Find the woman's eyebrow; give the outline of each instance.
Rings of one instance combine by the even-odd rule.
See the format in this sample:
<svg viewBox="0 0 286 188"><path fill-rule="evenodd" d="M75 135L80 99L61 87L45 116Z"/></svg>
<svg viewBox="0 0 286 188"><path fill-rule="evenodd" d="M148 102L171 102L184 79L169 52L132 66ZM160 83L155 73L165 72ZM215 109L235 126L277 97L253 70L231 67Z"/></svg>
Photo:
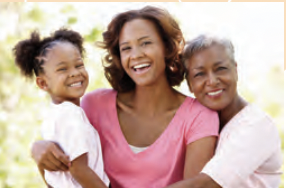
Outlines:
<svg viewBox="0 0 286 188"><path fill-rule="evenodd" d="M143 36L139 38L138 37L137 41L140 41L147 38L151 38L148 36ZM119 44L119 46L130 43L128 42L123 42Z"/></svg>

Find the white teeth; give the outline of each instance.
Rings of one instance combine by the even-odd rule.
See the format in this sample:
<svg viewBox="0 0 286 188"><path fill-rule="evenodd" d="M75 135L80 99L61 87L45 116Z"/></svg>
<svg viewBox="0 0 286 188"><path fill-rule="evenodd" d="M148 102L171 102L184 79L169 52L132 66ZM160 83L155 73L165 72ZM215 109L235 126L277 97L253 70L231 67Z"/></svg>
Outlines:
<svg viewBox="0 0 286 188"><path fill-rule="evenodd" d="M208 95L213 96L218 94L222 92L224 90L220 90L213 92L209 92Z"/></svg>
<svg viewBox="0 0 286 188"><path fill-rule="evenodd" d="M70 85L71 87L80 86L82 85L82 82L76 82L78 83L74 83Z"/></svg>
<svg viewBox="0 0 286 188"><path fill-rule="evenodd" d="M136 69L150 66L150 64L149 64L145 63L147 64L142 64L134 66L133 68Z"/></svg>

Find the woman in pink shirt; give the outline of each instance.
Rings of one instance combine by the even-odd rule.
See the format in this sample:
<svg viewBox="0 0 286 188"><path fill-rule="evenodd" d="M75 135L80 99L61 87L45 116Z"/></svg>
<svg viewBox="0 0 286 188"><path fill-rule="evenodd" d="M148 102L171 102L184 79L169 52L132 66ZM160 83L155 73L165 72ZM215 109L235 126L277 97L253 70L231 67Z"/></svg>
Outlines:
<svg viewBox="0 0 286 188"><path fill-rule="evenodd" d="M237 65L234 56L234 49L232 44L229 40L205 36L199 36L188 43L185 48L183 57L187 72L186 76L190 89L195 95L199 102L210 109L218 111L220 120L220 134L216 150L215 155L206 165L203 169L201 174L189 180L183 181L167 188L258 188L278 188L280 181L282 161L281 143L277 128L271 119L261 110L245 101L237 92Z"/></svg>
<svg viewBox="0 0 286 188"><path fill-rule="evenodd" d="M183 79L184 71L183 65L180 59L180 53L185 40L177 23L167 11L153 7L146 7L139 10L133 10L121 13L115 16L108 26L107 30L103 34L103 42L99 45L109 52L105 58L105 75L113 88L97 90L85 95L81 105L85 111L91 123L99 133L101 140L105 170L110 180L112 188L160 188L196 175L200 172L207 161L213 156L218 130L218 117L216 113L203 106L194 99L183 95L172 87L179 85ZM38 141L33 145L32 154L39 167L50 170L68 170L68 158L54 143L46 141Z"/></svg>

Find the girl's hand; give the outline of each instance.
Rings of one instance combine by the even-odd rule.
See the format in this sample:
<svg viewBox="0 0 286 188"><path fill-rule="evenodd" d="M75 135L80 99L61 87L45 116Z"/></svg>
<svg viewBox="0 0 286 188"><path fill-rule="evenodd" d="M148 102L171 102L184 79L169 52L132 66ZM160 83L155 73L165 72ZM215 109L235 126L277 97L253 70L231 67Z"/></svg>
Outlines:
<svg viewBox="0 0 286 188"><path fill-rule="evenodd" d="M37 164L39 168L44 169L51 171L65 171L69 169L70 163L69 158L56 143L50 141L46 141L42 140L44 141L38 141L34 142L31 149L32 157L35 161Z"/></svg>

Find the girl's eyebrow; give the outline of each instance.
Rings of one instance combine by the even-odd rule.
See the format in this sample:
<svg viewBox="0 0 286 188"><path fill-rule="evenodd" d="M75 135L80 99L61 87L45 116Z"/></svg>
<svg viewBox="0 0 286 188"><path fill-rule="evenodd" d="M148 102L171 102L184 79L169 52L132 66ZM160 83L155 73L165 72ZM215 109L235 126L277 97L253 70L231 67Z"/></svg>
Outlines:
<svg viewBox="0 0 286 188"><path fill-rule="evenodd" d="M67 64L64 62L59 62L56 66L59 66Z"/></svg>

